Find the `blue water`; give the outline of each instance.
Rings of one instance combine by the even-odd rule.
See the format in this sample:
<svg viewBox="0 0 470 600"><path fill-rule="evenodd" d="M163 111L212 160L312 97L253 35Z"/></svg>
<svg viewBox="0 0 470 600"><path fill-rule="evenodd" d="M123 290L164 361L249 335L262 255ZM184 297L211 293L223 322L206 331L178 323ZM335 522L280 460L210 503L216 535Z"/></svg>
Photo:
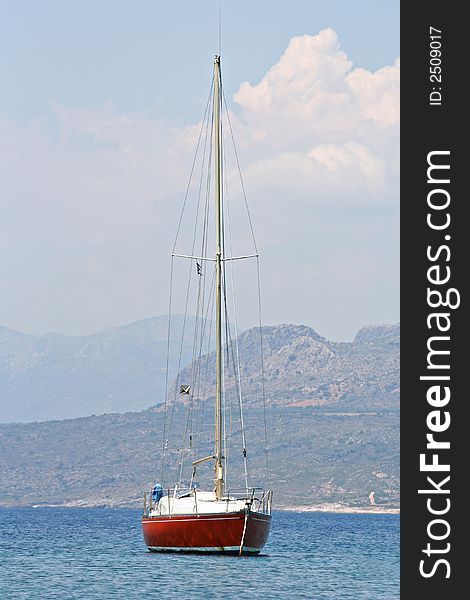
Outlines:
<svg viewBox="0 0 470 600"><path fill-rule="evenodd" d="M395 515L358 515L307 513L275 513L269 541L260 557L242 557L210 555L167 555L148 553L142 542L139 511L103 509L0 509L0 599L114 599L199 599L222 598L226 600L242 598L259 599L287 598L377 600L399 599L399 518Z"/></svg>

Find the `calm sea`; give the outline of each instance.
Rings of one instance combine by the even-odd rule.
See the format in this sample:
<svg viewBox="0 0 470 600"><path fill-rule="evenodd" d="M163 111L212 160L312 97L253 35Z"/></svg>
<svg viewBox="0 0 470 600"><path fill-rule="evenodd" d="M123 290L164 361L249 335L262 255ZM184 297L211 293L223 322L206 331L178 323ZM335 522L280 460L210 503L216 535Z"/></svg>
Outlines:
<svg viewBox="0 0 470 600"><path fill-rule="evenodd" d="M262 556L255 557L168 555L148 553L142 542L139 511L107 509L0 509L0 599L106 599L110 598L131 599L152 598L166 600L177 598L197 599L282 598L391 600L399 598L399 517L395 515L358 515L278 512L274 514L270 538Z"/></svg>

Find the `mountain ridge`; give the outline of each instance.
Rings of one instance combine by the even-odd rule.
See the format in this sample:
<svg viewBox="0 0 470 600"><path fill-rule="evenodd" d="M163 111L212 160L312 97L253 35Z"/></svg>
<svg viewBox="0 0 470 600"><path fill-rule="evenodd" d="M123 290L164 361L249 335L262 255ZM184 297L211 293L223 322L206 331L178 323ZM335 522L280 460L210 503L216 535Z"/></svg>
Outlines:
<svg viewBox="0 0 470 600"><path fill-rule="evenodd" d="M87 336L67 336L55 333L35 336L0 326L0 422L24 422L56 420L102 414L143 410L164 401L165 393L168 316L162 316L132 322L119 327L111 327ZM281 324L263 327L263 345L265 353L266 399L270 404L305 403L313 405L335 401L355 400L378 396L393 404L391 392L398 387L399 325L368 326L359 330L353 342L331 342L306 325ZM255 356L259 351L259 328L253 328L239 334L239 346L246 358L242 362L243 383L247 404L260 402L260 365ZM194 317L187 317L181 359L179 352L184 317L176 317L171 331L173 343L169 363L169 382L175 381L179 368L181 383L190 376L186 367L192 356L192 341L188 340L195 323ZM228 391L234 393L234 377L229 374ZM361 370L366 371L362 383L357 376Z"/></svg>
<svg viewBox="0 0 470 600"><path fill-rule="evenodd" d="M242 389L245 404L259 406L265 401L271 405L289 405L310 406L342 402L351 405L358 402L361 407L373 408L377 403L382 407L393 407L397 405L399 386L399 325L380 325L361 328L352 342L332 342L321 336L310 327L303 325L284 324L263 327L261 337L258 327L245 331L238 337L238 348L228 353L232 358L225 369L225 395L236 397ZM209 400L215 397L215 352L191 364L180 373L177 384L183 384L193 380L192 373L204 371L210 373L206 387L194 389L196 399ZM240 355L240 372L235 357ZM261 343L263 347L263 362L260 357ZM261 380L264 372L264 386Z"/></svg>

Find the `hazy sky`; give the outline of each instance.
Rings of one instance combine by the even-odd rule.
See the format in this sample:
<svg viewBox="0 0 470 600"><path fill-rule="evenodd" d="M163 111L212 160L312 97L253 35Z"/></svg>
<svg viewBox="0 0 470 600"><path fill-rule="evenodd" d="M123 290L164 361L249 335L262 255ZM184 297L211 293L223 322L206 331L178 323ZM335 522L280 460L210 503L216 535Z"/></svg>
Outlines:
<svg viewBox="0 0 470 600"><path fill-rule="evenodd" d="M0 324L30 333L86 334L107 327L167 312L168 260L212 72L212 58L218 47L218 5L222 5L222 57L225 91L232 118L261 257L264 323L292 322L311 325L321 334L336 340L349 340L362 324L399 321L398 139L399 135L399 1L358 0L219 2L182 0L178 3L122 0L28 1L0 1ZM243 304L238 324L245 328L256 321Z"/></svg>

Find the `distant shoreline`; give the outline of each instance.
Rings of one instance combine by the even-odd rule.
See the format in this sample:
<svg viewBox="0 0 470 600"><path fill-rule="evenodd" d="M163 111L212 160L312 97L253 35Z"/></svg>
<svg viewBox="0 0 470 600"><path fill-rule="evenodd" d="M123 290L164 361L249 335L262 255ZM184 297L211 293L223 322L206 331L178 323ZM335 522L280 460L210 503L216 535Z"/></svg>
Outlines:
<svg viewBox="0 0 470 600"><path fill-rule="evenodd" d="M314 505L301 505L297 506L288 504L280 504L273 507L273 511L303 513L308 512L323 513L346 514L400 514L400 507L374 506L347 506L336 503L325 503ZM80 509L129 509L136 510L140 508L134 504L108 504L104 502L88 502L79 500L74 502L68 502L53 504L40 503L20 506L16 505L0 505L0 509L10 509L15 508L22 509L33 508Z"/></svg>
<svg viewBox="0 0 470 600"><path fill-rule="evenodd" d="M291 505L278 505L275 509L288 512L312 512L346 514L400 514L400 508L398 507L381 506L377 505L365 506L347 506L336 503L323 503L325 504L309 505L301 505L297 506Z"/></svg>

